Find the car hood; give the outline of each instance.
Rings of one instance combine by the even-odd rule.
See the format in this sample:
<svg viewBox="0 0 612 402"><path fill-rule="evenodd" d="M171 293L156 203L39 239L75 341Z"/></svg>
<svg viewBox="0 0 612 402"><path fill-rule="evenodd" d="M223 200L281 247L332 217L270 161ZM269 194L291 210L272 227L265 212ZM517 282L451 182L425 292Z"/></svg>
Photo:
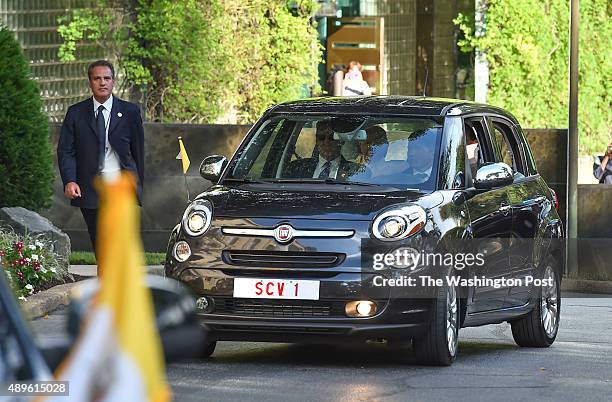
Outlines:
<svg viewBox="0 0 612 402"><path fill-rule="evenodd" d="M393 205L409 202L417 203L425 208L430 208L439 204L443 201L443 196L436 192L427 194L411 191L397 191L381 193L348 192L344 191L338 192L270 190L240 187L236 188L221 186L215 186L198 196L199 199L207 199L212 202L215 216L239 218L244 217L255 217L301 219L354 220L371 220L380 211Z"/></svg>

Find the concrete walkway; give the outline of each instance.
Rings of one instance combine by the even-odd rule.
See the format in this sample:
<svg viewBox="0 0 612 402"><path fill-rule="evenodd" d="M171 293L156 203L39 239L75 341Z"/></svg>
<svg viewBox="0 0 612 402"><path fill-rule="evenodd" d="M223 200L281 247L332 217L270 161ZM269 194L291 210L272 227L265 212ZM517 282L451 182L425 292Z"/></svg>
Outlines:
<svg viewBox="0 0 612 402"><path fill-rule="evenodd" d="M71 265L68 272L74 275L78 275L84 277L97 277L97 265ZM163 275L163 265L152 265L148 266L145 266L148 274L159 275Z"/></svg>

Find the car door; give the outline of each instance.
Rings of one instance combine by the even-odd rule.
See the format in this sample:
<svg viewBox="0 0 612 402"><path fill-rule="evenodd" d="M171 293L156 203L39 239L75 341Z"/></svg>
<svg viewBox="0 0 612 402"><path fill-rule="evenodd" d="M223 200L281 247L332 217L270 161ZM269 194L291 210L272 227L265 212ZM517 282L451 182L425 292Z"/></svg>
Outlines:
<svg viewBox="0 0 612 402"><path fill-rule="evenodd" d="M532 175L527 166L525 145L516 125L505 119L497 117L490 117L489 122L491 129L493 142L497 160L506 163L512 167L515 173L513 184L507 187L508 200L512 211L512 228L508 250L510 272L506 275L511 279L520 279L521 282L513 281L516 285L509 287L504 306L510 307L523 305L529 301L531 286L525 286L525 279L535 274L534 255L534 249L539 223L539 218L546 198L543 194L536 175Z"/></svg>
<svg viewBox="0 0 612 402"><path fill-rule="evenodd" d="M474 251L485 255L484 264L480 266L474 266L471 274L480 279L498 279L507 273L508 263L508 243L512 226L512 217L508 199L508 193L506 188L497 188L484 191L479 191L467 201L470 223L469 229L474 239ZM472 187L473 179L478 168L485 164L495 161L495 154L492 147L485 119L480 116L463 119L467 140L466 152L470 169L466 169L467 173L468 187ZM473 289L471 302L467 313L482 312L502 308L507 294L507 289L488 283L478 283ZM471 149L475 144L478 149Z"/></svg>

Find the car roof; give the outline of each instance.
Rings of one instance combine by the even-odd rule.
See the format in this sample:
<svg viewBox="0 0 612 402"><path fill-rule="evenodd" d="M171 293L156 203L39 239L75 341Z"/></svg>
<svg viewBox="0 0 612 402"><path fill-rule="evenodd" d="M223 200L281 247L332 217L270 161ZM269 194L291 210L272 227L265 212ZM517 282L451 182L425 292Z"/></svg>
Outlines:
<svg viewBox="0 0 612 402"><path fill-rule="evenodd" d="M492 113L504 116L518 124L514 116L500 108L485 104L462 100L442 98L407 96L394 96L369 96L347 97L324 97L303 99L280 104L270 109L271 113L299 113L364 114L400 114L420 116L434 116L463 115L475 113Z"/></svg>

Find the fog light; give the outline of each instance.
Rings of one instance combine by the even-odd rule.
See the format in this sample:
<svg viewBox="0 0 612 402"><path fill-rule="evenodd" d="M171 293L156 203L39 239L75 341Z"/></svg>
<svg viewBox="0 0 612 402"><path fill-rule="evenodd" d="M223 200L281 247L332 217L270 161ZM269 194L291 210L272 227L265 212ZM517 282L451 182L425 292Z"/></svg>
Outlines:
<svg viewBox="0 0 612 402"><path fill-rule="evenodd" d="M199 312L204 312L208 309L210 304L208 298L206 297L201 297L196 300L196 310Z"/></svg>
<svg viewBox="0 0 612 402"><path fill-rule="evenodd" d="M191 251L190 247L188 243L184 241L180 241L175 244L173 253L176 260L180 262L183 262L188 260L191 255Z"/></svg>
<svg viewBox="0 0 612 402"><path fill-rule="evenodd" d="M348 302L345 307L345 312L347 316L352 317L368 317L372 316L376 313L377 307L375 302L366 300L356 301Z"/></svg>

